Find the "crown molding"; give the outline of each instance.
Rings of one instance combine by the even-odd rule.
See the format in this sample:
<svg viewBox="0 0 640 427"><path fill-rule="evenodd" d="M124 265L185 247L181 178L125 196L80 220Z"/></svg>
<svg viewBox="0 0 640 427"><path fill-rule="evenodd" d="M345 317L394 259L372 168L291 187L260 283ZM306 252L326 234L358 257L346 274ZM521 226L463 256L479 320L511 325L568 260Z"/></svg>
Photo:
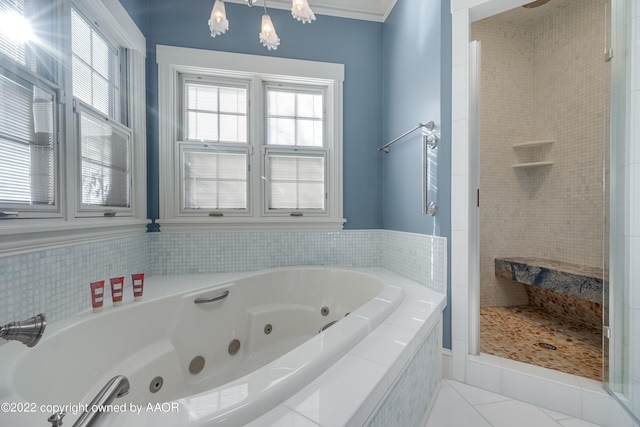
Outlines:
<svg viewBox="0 0 640 427"><path fill-rule="evenodd" d="M379 22L384 22L396 1L397 0L309 0L310 5L315 14ZM267 4L269 8L287 10L291 9L291 0L269 0ZM246 0L224 0L228 3L246 4ZM257 0L257 4L253 7L260 7L263 3Z"/></svg>

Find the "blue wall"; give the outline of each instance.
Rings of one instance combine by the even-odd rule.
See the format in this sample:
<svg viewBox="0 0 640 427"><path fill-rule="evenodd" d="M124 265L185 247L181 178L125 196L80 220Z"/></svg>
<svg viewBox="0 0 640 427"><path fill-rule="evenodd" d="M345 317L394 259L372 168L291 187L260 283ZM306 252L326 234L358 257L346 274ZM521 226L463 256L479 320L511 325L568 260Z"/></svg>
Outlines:
<svg viewBox="0 0 640 427"><path fill-rule="evenodd" d="M383 228L387 229L444 236L450 240L451 232L450 188L451 156L451 19L449 0L398 0L393 10L383 26L383 120L382 125L384 142L390 141L418 124L433 120L440 137L438 148L438 188L437 193L438 211L435 217L421 214L422 146L420 132L416 132L393 145L391 152L383 156ZM444 315L444 346L450 348L451 336L451 319L450 300ZM450 296L450 280L448 286Z"/></svg>
<svg viewBox="0 0 640 427"><path fill-rule="evenodd" d="M338 63L345 64L344 101L344 213L347 229L382 229L381 192L382 179L381 156L376 150L381 141L381 120L382 52L380 48L382 41L382 24L371 22L318 15L313 23L304 25L293 19L290 11L273 9L269 11L281 41L277 50L269 52L257 41L263 11L262 7L225 3L231 28L225 34L212 39L207 23L214 0L154 0L145 2L144 13L140 13L140 0L120 0L145 34L147 41L147 92L148 114L147 130L148 174L148 214L151 219L158 219L159 209L158 134L157 99L157 68L155 50L157 44Z"/></svg>
<svg viewBox="0 0 640 427"><path fill-rule="evenodd" d="M374 229L381 228L450 237L451 107L451 27L450 0L398 0L392 12L384 24L317 15L317 21L304 26L292 19L288 11L269 10L282 42L277 51L268 52L257 42L261 15L261 8L225 3L231 29L221 37L211 38L206 23L214 0L120 0L147 37L148 167L148 200L149 218L157 219L159 207L157 113L157 72L155 46L159 44L340 63L345 64L346 76L344 87L344 211L347 229ZM434 121L440 134L438 157L438 213L435 218L421 214L421 154L420 133L416 132L395 145L389 155L377 151L378 147L421 122ZM444 321L444 347L451 347L451 317L449 300Z"/></svg>

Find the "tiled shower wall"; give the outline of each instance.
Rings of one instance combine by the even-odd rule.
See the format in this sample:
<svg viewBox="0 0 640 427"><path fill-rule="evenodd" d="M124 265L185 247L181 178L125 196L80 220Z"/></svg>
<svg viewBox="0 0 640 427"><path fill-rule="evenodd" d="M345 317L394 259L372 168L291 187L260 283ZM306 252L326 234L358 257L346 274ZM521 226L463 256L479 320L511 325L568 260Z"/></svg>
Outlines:
<svg viewBox="0 0 640 427"><path fill-rule="evenodd" d="M249 232L186 234L152 233L126 238L60 248L0 258L0 325L17 320L23 320L41 312L45 313L49 321L61 320L90 307L90 294L88 287L89 282L140 272L150 275L163 275L247 271L294 265L321 265L345 267L366 267L383 266L444 294L446 290L446 238L382 230L333 232ZM125 292L130 292L130 280L127 280Z"/></svg>
<svg viewBox="0 0 640 427"><path fill-rule="evenodd" d="M520 284L494 277L494 257L531 256L596 267L603 264L603 176L606 124L609 95L609 65L603 61L606 0L555 0L553 12L536 19L527 18L528 10L521 8L474 23L472 29L473 39L482 40L481 103L481 249L481 306L504 306L526 304L527 300ZM536 148L512 148L513 143L552 139L554 144ZM513 169L513 163L552 160L552 166Z"/></svg>

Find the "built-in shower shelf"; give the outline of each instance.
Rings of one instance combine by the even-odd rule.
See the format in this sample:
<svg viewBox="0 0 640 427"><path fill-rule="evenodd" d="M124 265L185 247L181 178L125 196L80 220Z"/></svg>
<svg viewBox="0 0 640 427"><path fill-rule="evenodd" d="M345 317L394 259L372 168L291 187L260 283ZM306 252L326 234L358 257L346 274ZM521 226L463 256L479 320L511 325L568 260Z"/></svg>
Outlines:
<svg viewBox="0 0 640 427"><path fill-rule="evenodd" d="M514 149L517 148L530 148L542 146L546 145L551 144L555 141L552 140L540 140L536 141L531 141L513 144L512 146Z"/></svg>
<svg viewBox="0 0 640 427"><path fill-rule="evenodd" d="M495 258L495 276L516 281L517 282L572 296L578 298L602 304L603 286L603 279L602 268L591 267L538 258L518 257L510 258Z"/></svg>
<svg viewBox="0 0 640 427"><path fill-rule="evenodd" d="M513 165L512 167L515 168L529 168L552 165L555 162L551 161L538 161L540 162L536 162L518 163Z"/></svg>

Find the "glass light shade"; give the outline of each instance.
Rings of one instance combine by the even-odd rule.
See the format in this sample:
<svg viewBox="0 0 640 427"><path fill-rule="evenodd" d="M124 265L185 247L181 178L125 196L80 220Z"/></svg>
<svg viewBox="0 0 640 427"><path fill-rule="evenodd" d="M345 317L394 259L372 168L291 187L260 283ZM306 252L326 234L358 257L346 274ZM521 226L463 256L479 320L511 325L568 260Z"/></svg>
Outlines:
<svg viewBox="0 0 640 427"><path fill-rule="evenodd" d="M292 0L292 7L291 12L293 17L304 24L315 20L316 19L314 14L310 8L307 0Z"/></svg>
<svg viewBox="0 0 640 427"><path fill-rule="evenodd" d="M229 26L229 21L227 20L225 7L224 2L220 0L216 0L213 7L211 14L210 20L208 22L212 37L216 37L217 35L224 34L228 30Z"/></svg>
<svg viewBox="0 0 640 427"><path fill-rule="evenodd" d="M262 18L261 31L259 35L260 42L269 50L276 50L278 45L280 44L280 40L278 37L274 26L269 15L265 14Z"/></svg>

